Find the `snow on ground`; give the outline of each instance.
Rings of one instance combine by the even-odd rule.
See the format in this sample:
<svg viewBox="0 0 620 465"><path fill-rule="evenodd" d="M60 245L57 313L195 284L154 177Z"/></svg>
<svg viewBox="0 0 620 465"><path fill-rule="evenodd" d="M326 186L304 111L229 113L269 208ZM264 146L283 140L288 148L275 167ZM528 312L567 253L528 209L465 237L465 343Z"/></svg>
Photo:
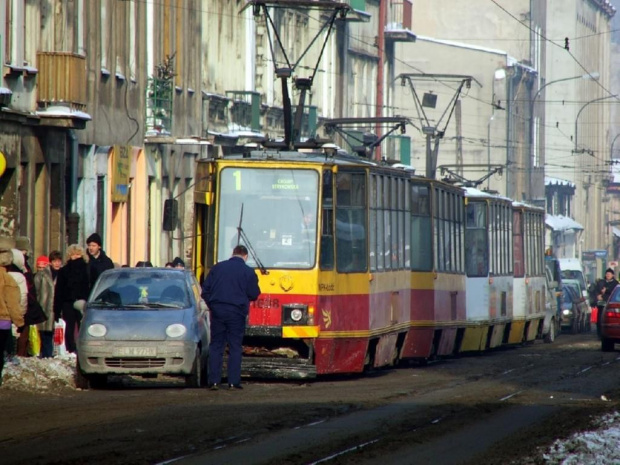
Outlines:
<svg viewBox="0 0 620 465"><path fill-rule="evenodd" d="M42 359L34 357L24 357L10 356L6 359L2 376L2 383L0 387L0 391L7 390L30 392L52 393L66 388L75 389L74 379L76 360L75 354L68 354L52 358Z"/></svg>
<svg viewBox="0 0 620 465"><path fill-rule="evenodd" d="M597 420L598 426L595 430L576 433L566 440L557 440L543 456L546 462L551 465L580 465L584 464L609 465L616 465L620 463L620 450L617 446L620 442L620 413L616 412L606 415Z"/></svg>
<svg viewBox="0 0 620 465"><path fill-rule="evenodd" d="M620 413L616 412L600 418L597 422L597 426L594 430L577 433L566 439L554 442L543 456L545 462L551 465L580 465L584 464L609 465L615 465L620 463L620 448L616 447L620 442ZM53 393L67 389L76 389L74 379L76 360L75 354L68 354L46 359L41 359L33 357L8 357L5 363L0 390L0 397L3 390L9 390L36 393Z"/></svg>

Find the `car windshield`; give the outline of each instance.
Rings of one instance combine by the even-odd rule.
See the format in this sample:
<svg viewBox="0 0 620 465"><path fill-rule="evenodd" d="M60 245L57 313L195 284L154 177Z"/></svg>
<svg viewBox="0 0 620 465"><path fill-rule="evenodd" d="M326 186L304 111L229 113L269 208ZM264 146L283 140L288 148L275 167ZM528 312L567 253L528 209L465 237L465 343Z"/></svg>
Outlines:
<svg viewBox="0 0 620 465"><path fill-rule="evenodd" d="M572 305L573 299L573 295L568 287L565 286L563 289L563 303Z"/></svg>
<svg viewBox="0 0 620 465"><path fill-rule="evenodd" d="M566 281L564 285L573 292L576 296L580 296L581 294L581 292L580 287L578 283L566 283Z"/></svg>
<svg viewBox="0 0 620 465"><path fill-rule="evenodd" d="M133 269L126 271L102 275L98 282L89 302L90 307L114 308L122 310L162 308L189 308L189 293L182 273L168 271L164 270L155 272Z"/></svg>
<svg viewBox="0 0 620 465"><path fill-rule="evenodd" d="M617 303L620 302L620 288L616 287L616 288L612 293L609 299L609 302Z"/></svg>

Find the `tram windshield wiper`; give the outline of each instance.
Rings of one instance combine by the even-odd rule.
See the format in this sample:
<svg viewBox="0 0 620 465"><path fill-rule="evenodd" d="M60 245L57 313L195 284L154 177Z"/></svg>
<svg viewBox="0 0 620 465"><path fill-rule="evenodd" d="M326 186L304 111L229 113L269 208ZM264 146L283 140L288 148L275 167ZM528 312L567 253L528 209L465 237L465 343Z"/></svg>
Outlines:
<svg viewBox="0 0 620 465"><path fill-rule="evenodd" d="M242 239L245 243L250 254L254 260L258 268L263 275L268 275L269 271L265 268L254 249L249 239L245 233L242 227L243 213L244 204L242 202L241 206L241 210L239 224L237 228L238 233L237 242L239 246Z"/></svg>

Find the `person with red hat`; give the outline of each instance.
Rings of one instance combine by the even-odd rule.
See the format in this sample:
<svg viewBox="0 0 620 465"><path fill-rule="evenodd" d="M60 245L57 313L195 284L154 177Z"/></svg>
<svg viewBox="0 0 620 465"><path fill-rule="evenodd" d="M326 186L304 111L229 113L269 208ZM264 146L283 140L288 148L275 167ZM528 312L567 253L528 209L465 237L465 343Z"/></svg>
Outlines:
<svg viewBox="0 0 620 465"><path fill-rule="evenodd" d="M40 358L53 358L55 321L54 314L54 288L55 284L50 267L50 260L46 255L41 255L36 260L36 272L34 276L34 283L36 290L38 301L42 308L47 318L45 321L37 325L39 332L41 343Z"/></svg>

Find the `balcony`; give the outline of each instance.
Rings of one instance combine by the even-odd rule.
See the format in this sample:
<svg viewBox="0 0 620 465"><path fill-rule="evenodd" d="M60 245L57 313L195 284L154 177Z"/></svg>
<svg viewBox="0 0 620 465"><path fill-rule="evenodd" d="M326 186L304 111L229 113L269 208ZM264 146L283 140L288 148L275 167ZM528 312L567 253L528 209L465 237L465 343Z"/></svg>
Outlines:
<svg viewBox="0 0 620 465"><path fill-rule="evenodd" d="M385 39L389 41L400 42L413 42L416 40L416 36L411 32L412 22L412 0L391 0L388 6L388 16L387 25L385 29Z"/></svg>
<svg viewBox="0 0 620 465"><path fill-rule="evenodd" d="M85 57L71 52L38 52L37 59L38 76L37 81L37 101L40 109L55 105L67 106L73 110L81 111L85 109L87 100L86 61Z"/></svg>

